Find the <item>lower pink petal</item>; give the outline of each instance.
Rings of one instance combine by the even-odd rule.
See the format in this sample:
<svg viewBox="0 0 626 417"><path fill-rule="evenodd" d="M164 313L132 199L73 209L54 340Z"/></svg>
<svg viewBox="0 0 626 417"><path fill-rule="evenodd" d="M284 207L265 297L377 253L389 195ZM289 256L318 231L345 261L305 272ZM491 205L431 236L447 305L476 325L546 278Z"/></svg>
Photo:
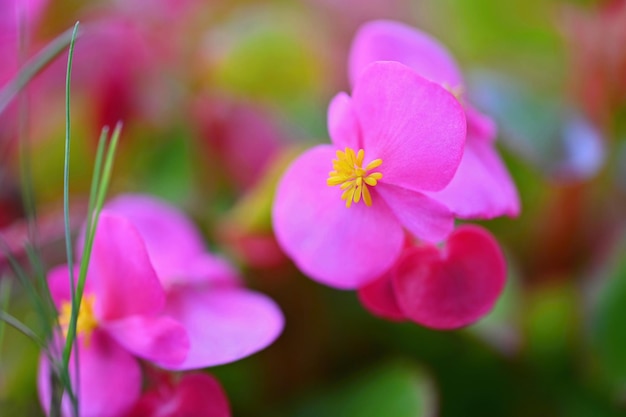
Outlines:
<svg viewBox="0 0 626 417"><path fill-rule="evenodd" d="M439 329L453 329L471 324L489 312L504 288L506 277L506 269L504 257L495 239L485 230L476 226L464 226L457 229L449 238L446 247L440 250L433 246L414 247L406 251L392 272L395 291L399 305L408 318L424 326Z"/></svg>
<svg viewBox="0 0 626 417"><path fill-rule="evenodd" d="M279 244L303 272L319 282L338 288L349 289L357 288L378 277L391 267L400 253L404 239L400 224L380 195L375 194L380 184L372 188L372 206L368 207L362 201L347 208L341 197L342 191L339 186L331 187L326 184L335 154L334 146L321 145L307 151L294 161L282 178L277 190L272 213L274 230Z"/></svg>
<svg viewBox="0 0 626 417"><path fill-rule="evenodd" d="M460 218L471 219L488 219L503 215L518 216L520 209L520 203L516 188L507 170L492 143L480 139L468 137L463 157L455 176L445 189L441 191L427 194L432 198L444 204Z"/></svg>
<svg viewBox="0 0 626 417"><path fill-rule="evenodd" d="M182 324L169 317L162 316L156 317L135 316L106 324L106 329L113 338L126 349L136 355L164 367L180 365L189 354L190 344L189 336Z"/></svg>
<svg viewBox="0 0 626 417"><path fill-rule="evenodd" d="M191 287L172 291L169 295L165 312L183 325L189 334L190 348L188 356L182 364L164 367L168 369L179 370L196 369L228 363L248 356L268 346L281 334L284 324L284 318L278 306L269 298L261 294L242 289L218 289Z"/></svg>
<svg viewBox="0 0 626 417"><path fill-rule="evenodd" d="M428 242L439 242L446 238L452 230L454 225L454 219L452 214L449 209L442 204L427 196L418 192L386 184L380 183L376 186L376 191L387 203L391 210L405 228L418 238Z"/></svg>
<svg viewBox="0 0 626 417"><path fill-rule="evenodd" d="M376 316L393 321L403 321L407 318L398 305L390 274L385 274L383 277L365 286L358 289L358 298L362 305L369 311Z"/></svg>
<svg viewBox="0 0 626 417"><path fill-rule="evenodd" d="M178 383L163 383L154 387L143 395L131 412L125 417L178 417L183 416L206 417L230 417L231 415L228 399L218 380L209 374L201 373L184 374Z"/></svg>
<svg viewBox="0 0 626 417"><path fill-rule="evenodd" d="M104 333L100 331L95 331L87 343L80 341L80 369L79 374L80 386L78 391L79 399L79 412L81 417L117 417L128 411L139 397L142 381L140 367L137 360ZM51 391L50 380L50 365L47 358L43 354L40 360L38 376L38 387L40 399L44 409L49 413ZM63 415L68 417L72 415L69 399L66 394L63 400ZM74 375L74 367L70 365L70 375ZM70 363L74 363L73 357Z"/></svg>

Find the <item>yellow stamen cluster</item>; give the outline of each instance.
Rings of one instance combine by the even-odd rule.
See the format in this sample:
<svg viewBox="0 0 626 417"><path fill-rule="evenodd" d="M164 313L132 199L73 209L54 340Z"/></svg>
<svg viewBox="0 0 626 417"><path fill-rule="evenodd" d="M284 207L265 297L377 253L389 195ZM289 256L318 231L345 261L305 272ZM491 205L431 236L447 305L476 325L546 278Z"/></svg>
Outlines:
<svg viewBox="0 0 626 417"><path fill-rule="evenodd" d="M374 187L383 176L381 172L367 173L378 167L383 163L382 159L376 159L370 162L363 169L364 154L364 150L360 149L356 154L353 149L346 147L344 152L337 150L336 154L337 159L333 160L333 171L330 172L327 181L328 186L335 186L339 185L341 190L344 190L341 199L346 201L346 207L350 207L353 202L357 203L362 199L368 207L372 205L371 195L368 186Z"/></svg>
<svg viewBox="0 0 626 417"><path fill-rule="evenodd" d="M76 334L81 335L85 335L87 343L92 332L97 326L97 321L94 314L93 308L95 300L95 296L92 294L83 297L79 311L77 322ZM71 319L72 305L71 301L67 301L62 304L59 316L59 323L66 337Z"/></svg>

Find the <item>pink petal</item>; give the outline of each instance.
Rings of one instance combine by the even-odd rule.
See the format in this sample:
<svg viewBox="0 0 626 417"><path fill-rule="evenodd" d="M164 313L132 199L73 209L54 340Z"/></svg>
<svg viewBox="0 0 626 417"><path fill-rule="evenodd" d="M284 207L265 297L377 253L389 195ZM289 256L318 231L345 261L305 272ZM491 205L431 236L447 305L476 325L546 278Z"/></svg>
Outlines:
<svg viewBox="0 0 626 417"><path fill-rule="evenodd" d="M93 289L96 298L95 305L95 313L100 321L111 321L134 315L153 314L161 310L165 301L165 294L150 262L144 243L136 230L129 221L124 218L102 211L100 215L93 247L87 279Z"/></svg>
<svg viewBox="0 0 626 417"><path fill-rule="evenodd" d="M248 356L266 347L276 339L283 329L284 319L280 310L271 299L263 295L243 289L181 288L169 294L166 314L179 321L186 329L190 338L190 351L185 361L181 364L163 367L174 370L184 370L201 368L223 364L235 361Z"/></svg>
<svg viewBox="0 0 626 417"><path fill-rule="evenodd" d="M385 201L403 226L416 237L424 241L436 243L443 240L452 232L454 224L454 218L452 213L444 205L425 195L417 192L394 186L382 183L379 183L376 187L376 191Z"/></svg>
<svg viewBox="0 0 626 417"><path fill-rule="evenodd" d="M71 300L71 293L69 269L67 265L60 265L50 270L47 275L47 281L50 295L56 307L60 308L63 303ZM80 267L76 266L73 271L75 283L78 281ZM89 283L86 281L85 292L86 293L90 292Z"/></svg>
<svg viewBox="0 0 626 417"><path fill-rule="evenodd" d="M338 148L343 150L346 146L358 151L362 147L360 140L359 122L353 109L350 97L346 93L342 92L335 96L329 104L328 113L328 128L330 137L334 145Z"/></svg>
<svg viewBox="0 0 626 417"><path fill-rule="evenodd" d="M417 191L424 190L434 191L442 189L452 179L462 155L466 132L466 121L463 109L454 96L437 84L427 81L408 67L395 62L376 62L367 67L362 73L355 85L352 102L361 126L366 162L380 158L383 162L378 169L383 175L381 182L400 186Z"/></svg>
<svg viewBox="0 0 626 417"><path fill-rule="evenodd" d="M280 245L302 271L319 282L338 288L350 289L357 288L378 277L393 265L400 253L404 238L401 226L380 196L375 194L375 186L372 192L373 205L369 208L362 202L353 204L350 208L346 208L338 186L330 187L326 183L335 155L333 146L321 145L307 151L295 160L284 175L277 189L272 215L275 234Z"/></svg>
<svg viewBox="0 0 626 417"><path fill-rule="evenodd" d="M192 373L183 375L177 384L164 382L154 387L144 394L130 413L125 417L178 417L183 416L206 417L230 417L231 415L228 399L223 389L217 379L207 373Z"/></svg>
<svg viewBox="0 0 626 417"><path fill-rule="evenodd" d="M125 194L117 197L106 204L105 208L128 219L136 227L144 241L155 270L164 285L168 286L177 283L183 283L189 280L194 281L212 274L211 266L204 272L196 263L196 258L205 256L206 251L202 237L192 222L177 208L165 202L150 196L135 194Z"/></svg>
<svg viewBox="0 0 626 417"><path fill-rule="evenodd" d="M518 215L520 211L520 203L516 188L506 168L492 143L478 139L468 137L465 152L455 176L448 186L441 191L427 194L446 206L458 217L468 219L488 219L504 215L513 217Z"/></svg>
<svg viewBox="0 0 626 417"><path fill-rule="evenodd" d="M390 274L386 274L377 280L358 289L358 298L362 305L369 311L376 316L387 319L391 321L402 321L406 320L406 316L398 305Z"/></svg>
<svg viewBox="0 0 626 417"><path fill-rule="evenodd" d="M80 399L79 410L81 417L117 417L128 411L139 397L142 381L140 368L137 360L119 346L104 333L96 330L91 336L89 343L80 342L80 368L79 375L80 385L78 393ZM45 411L49 413L51 391L50 380L50 366L47 358L43 354L40 359L38 377L39 398ZM72 415L69 399L65 394L63 401L63 415L68 417ZM70 365L70 376L75 374L74 367ZM73 358L69 363L74 363Z"/></svg>
<svg viewBox="0 0 626 417"><path fill-rule="evenodd" d="M445 47L432 37L412 27L398 22L379 20L364 24L356 34L351 47L349 62L349 75L352 85L355 85L360 74L367 65L375 61L396 61L405 64L424 77L439 84L453 88L464 85L461 74L454 59Z"/></svg>
<svg viewBox="0 0 626 417"><path fill-rule="evenodd" d="M489 312L504 288L506 277L506 267L504 257L495 239L485 230L476 226L462 226L451 235L445 248L439 251L435 246L418 247L412 248L406 251L392 272L394 285L399 305L408 318L424 326L439 329L453 329L471 324Z"/></svg>
<svg viewBox="0 0 626 417"><path fill-rule="evenodd" d="M190 347L190 341L186 330L181 323L169 317L149 317L136 316L106 324L106 330L117 342L131 353L162 366L173 366L181 364L188 355Z"/></svg>
<svg viewBox="0 0 626 417"><path fill-rule="evenodd" d="M465 110L467 122L467 138L471 137L477 139L489 142L493 142L495 140L497 133L497 127L493 119L483 114L469 104L465 104Z"/></svg>

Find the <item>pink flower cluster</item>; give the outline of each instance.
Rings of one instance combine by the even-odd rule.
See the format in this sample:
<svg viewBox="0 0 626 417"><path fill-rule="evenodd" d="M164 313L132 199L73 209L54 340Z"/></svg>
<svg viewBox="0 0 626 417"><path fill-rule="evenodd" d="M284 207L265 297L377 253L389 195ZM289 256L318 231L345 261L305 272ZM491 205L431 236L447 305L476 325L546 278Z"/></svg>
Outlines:
<svg viewBox="0 0 626 417"><path fill-rule="evenodd" d="M154 408L160 400L176 410L176 398L196 398L197 402L181 401L180 406L188 407L214 401L224 413L202 415L229 415L221 389L208 390L204 399L186 380L190 379L210 387L217 383L207 376L183 377L178 386L170 385L170 399L147 393L138 404L142 385L140 359L167 370L183 371L228 363L250 355L272 343L283 330L283 316L276 304L267 297L244 288L235 271L222 259L206 251L201 236L190 221L177 209L152 197L137 195L122 195L109 202L101 212L97 226L78 322L79 382L75 388L78 397L81 416L120 416L130 411L132 406ZM50 292L60 314L58 323L66 329L71 311L69 265L53 268L48 277ZM40 398L45 409L49 407L51 394L49 361L43 355L40 362L39 383ZM64 414L70 415L67 398L64 404ZM70 373L73 377L76 373L71 360ZM78 247L78 258L82 253L82 247Z"/></svg>
<svg viewBox="0 0 626 417"><path fill-rule="evenodd" d="M519 212L519 201L515 187L494 146L496 131L494 123L466 102L462 76L454 60L446 48L427 35L403 24L389 21L374 21L363 26L354 38L349 59L349 76L352 87L351 95L340 93L331 101L328 112L328 128L332 144L315 146L297 158L286 171L278 186L273 209L273 225L280 245L302 271L319 282L341 289L357 289L362 303L374 314L394 320L409 319L425 326L442 329L456 328L472 323L491 310L505 284L506 270L503 254L494 238L485 230L476 226L461 226L454 231L455 219L487 219L503 215L516 216Z"/></svg>

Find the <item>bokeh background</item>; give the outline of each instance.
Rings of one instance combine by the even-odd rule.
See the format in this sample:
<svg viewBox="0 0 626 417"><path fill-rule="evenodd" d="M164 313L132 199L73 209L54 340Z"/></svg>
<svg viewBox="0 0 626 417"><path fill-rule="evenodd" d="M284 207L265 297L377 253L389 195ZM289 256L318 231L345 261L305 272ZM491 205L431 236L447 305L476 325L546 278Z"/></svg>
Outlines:
<svg viewBox="0 0 626 417"><path fill-rule="evenodd" d="M150 193L177 204L197 222L212 250L226 255L239 267L248 285L275 298L287 318L284 333L271 347L242 361L208 370L220 380L229 397L234 416L398 417L543 416L600 417L626 415L626 1L509 0L362 0L236 1L218 0L32 0L20 25L0 15L0 83L6 84L35 53L79 20L82 33L76 44L72 82L71 217L75 233L84 219L97 140L101 126L124 122L109 195L125 192ZM355 293L330 289L305 278L283 255L273 239L269 213L274 185L291 157L312 144L327 141L326 106L337 91L349 91L346 69L350 40L361 23L382 18L402 21L432 34L449 48L465 72L470 100L499 123L498 145L520 192L523 214L482 224L494 233L506 253L509 271L507 287L492 314L473 326L455 332L432 331L410 323L391 323L373 317L360 306ZM62 207L66 52L50 63L0 115L0 237L15 256L24 261L24 242L33 235L45 268L65 262ZM41 416L35 385L38 347L8 326L0 340L0 416ZM39 323L4 254L0 256L0 305L38 331Z"/></svg>

